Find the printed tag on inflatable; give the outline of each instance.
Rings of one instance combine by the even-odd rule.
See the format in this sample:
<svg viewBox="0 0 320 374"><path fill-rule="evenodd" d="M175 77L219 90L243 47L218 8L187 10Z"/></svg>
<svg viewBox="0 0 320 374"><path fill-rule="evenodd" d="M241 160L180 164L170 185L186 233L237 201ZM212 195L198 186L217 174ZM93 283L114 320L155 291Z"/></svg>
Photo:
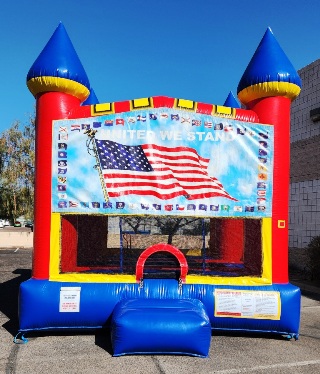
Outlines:
<svg viewBox="0 0 320 374"><path fill-rule="evenodd" d="M280 293L276 291L256 291L246 290L216 289L215 292L215 307L214 316L217 317L246 318L279 320L281 313Z"/></svg>
<svg viewBox="0 0 320 374"><path fill-rule="evenodd" d="M60 295L59 312L79 312L80 310L80 295L81 287L61 287L60 291Z"/></svg>

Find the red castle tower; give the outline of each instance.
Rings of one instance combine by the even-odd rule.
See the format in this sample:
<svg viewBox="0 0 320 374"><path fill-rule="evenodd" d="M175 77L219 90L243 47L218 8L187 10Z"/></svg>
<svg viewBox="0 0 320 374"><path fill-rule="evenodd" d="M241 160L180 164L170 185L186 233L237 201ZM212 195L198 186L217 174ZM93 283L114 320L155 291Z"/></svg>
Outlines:
<svg viewBox="0 0 320 374"><path fill-rule="evenodd" d="M35 204L34 208L35 214L34 248L33 261L33 277L37 279L48 279L49 275L51 199L51 183L52 173L51 169L52 151L52 120L69 118L75 109L80 107L80 104L90 96L90 85L86 74L62 23L60 23L52 36L30 69L27 76L27 86L36 99L36 139L35 152L36 156L35 165Z"/></svg>
<svg viewBox="0 0 320 374"><path fill-rule="evenodd" d="M301 88L301 81L299 76L275 38L270 28L268 28L246 69L238 85L238 98L249 109L254 111L258 115L260 123L268 123L274 126L274 173L272 219L272 278L274 283L288 283L288 227L290 156L290 103L299 95Z"/></svg>

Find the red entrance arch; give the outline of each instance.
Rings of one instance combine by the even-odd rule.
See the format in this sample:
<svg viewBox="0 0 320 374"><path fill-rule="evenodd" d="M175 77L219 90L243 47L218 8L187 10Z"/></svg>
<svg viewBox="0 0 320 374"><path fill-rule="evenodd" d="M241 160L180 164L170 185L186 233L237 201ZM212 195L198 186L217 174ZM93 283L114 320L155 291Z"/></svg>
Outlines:
<svg viewBox="0 0 320 374"><path fill-rule="evenodd" d="M176 257L179 262L181 271L180 277L180 281L185 284L186 280L186 276L188 271L188 266L187 261L183 253L177 248L171 245L164 243L159 243L149 247L141 253L138 259L136 266L136 280L139 284L143 278L143 273L144 265L148 257L153 254L157 252L168 252L172 254Z"/></svg>

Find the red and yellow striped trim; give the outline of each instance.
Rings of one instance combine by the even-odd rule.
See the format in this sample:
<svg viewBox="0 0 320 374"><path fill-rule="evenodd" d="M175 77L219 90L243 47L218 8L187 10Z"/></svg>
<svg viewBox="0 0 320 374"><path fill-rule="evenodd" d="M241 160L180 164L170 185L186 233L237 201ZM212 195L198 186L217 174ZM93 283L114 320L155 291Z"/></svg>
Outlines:
<svg viewBox="0 0 320 374"><path fill-rule="evenodd" d="M163 96L143 98L119 102L113 102L91 105L91 116L99 116L144 109L159 108L163 107L168 108L173 108L201 114L205 114L230 119L237 119L248 122L259 122L257 115L251 111L243 109L232 108L223 106L203 103L200 103L195 101L178 98L172 98Z"/></svg>

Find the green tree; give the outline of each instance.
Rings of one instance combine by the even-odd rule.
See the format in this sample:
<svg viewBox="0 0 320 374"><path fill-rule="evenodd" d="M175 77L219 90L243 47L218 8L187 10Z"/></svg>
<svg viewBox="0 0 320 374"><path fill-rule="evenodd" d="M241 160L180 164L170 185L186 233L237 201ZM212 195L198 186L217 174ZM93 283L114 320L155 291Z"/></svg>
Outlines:
<svg viewBox="0 0 320 374"><path fill-rule="evenodd" d="M145 226L147 222L146 218L145 218L142 216L130 216L128 217L124 217L123 219L123 223L127 225L137 234L139 230L141 230L143 225L145 228Z"/></svg>
<svg viewBox="0 0 320 374"><path fill-rule="evenodd" d="M9 218L13 220L20 215L24 215L28 218L33 218L33 203L34 181L34 165L35 151L34 147L35 133L35 122L34 117L30 117L29 121L20 131L20 122L16 122L7 130L2 133L0 139L0 215Z"/></svg>
<svg viewBox="0 0 320 374"><path fill-rule="evenodd" d="M178 230L191 224L198 221L198 218L190 218L170 217L156 217L154 218L160 231L163 235L168 235L167 244L172 244L173 238L173 237L178 231Z"/></svg>

